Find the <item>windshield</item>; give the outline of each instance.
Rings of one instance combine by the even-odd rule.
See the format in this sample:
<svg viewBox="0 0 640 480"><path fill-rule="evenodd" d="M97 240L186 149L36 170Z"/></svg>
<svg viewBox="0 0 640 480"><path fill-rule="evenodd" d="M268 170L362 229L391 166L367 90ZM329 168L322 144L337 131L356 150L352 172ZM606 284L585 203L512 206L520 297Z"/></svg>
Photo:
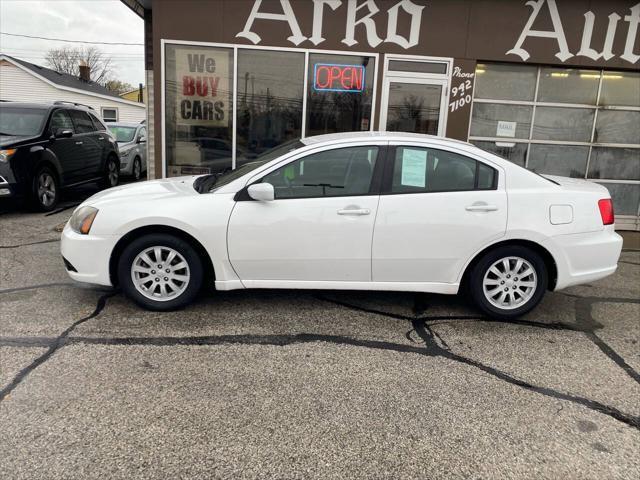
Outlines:
<svg viewBox="0 0 640 480"><path fill-rule="evenodd" d="M228 170L222 173L207 175L197 178L193 185L194 189L200 193L208 193L229 183L264 165L268 162L305 145L299 140L294 140L264 152L258 156L256 160L245 164L233 170Z"/></svg>
<svg viewBox="0 0 640 480"><path fill-rule="evenodd" d="M131 142L135 136L136 128L134 127L117 126L113 125L109 125L108 128L113 133L116 138L116 142L123 143Z"/></svg>
<svg viewBox="0 0 640 480"><path fill-rule="evenodd" d="M0 134L11 136L32 136L39 135L42 131L44 122L46 118L47 109L27 108L15 107L2 105L0 108Z"/></svg>

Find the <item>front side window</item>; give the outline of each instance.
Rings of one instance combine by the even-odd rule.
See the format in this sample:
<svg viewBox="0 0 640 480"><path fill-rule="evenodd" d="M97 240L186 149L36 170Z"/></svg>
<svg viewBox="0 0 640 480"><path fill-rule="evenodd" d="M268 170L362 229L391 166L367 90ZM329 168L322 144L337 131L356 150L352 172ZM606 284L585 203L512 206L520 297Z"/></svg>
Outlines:
<svg viewBox="0 0 640 480"><path fill-rule="evenodd" d="M73 131L74 127L71 119L67 111L63 110L56 110L52 115L49 130L55 134L62 131L67 130Z"/></svg>
<svg viewBox="0 0 640 480"><path fill-rule="evenodd" d="M467 157L448 151L428 148L414 147L397 147L395 157L391 189L391 193L419 193L474 190L479 189L494 189L496 185L496 171L490 167Z"/></svg>
<svg viewBox="0 0 640 480"><path fill-rule="evenodd" d="M374 170L378 153L378 146L361 146L344 148L325 151L310 155L292 162L265 176L261 181L274 185L275 199L329 197L364 195L369 193Z"/></svg>
<svg viewBox="0 0 640 480"><path fill-rule="evenodd" d="M71 110L70 112L75 128L76 133L89 133L95 131L95 128L91 119L87 113L82 111L76 110Z"/></svg>

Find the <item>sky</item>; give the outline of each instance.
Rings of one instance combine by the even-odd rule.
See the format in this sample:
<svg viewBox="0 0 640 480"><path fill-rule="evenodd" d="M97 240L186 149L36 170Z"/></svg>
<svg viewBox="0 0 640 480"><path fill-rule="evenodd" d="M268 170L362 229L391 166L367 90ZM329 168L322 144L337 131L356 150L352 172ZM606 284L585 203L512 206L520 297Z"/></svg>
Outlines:
<svg viewBox="0 0 640 480"><path fill-rule="evenodd" d="M47 0L43 1L23 0L0 0L0 32L52 38L97 42L120 42L141 44L132 46L114 45L94 45L112 58L115 77L134 86L144 82L144 21L118 0ZM88 46L92 44L70 43L8 36L0 33L0 52L34 63L46 66L44 60L45 53L50 49L65 46Z"/></svg>

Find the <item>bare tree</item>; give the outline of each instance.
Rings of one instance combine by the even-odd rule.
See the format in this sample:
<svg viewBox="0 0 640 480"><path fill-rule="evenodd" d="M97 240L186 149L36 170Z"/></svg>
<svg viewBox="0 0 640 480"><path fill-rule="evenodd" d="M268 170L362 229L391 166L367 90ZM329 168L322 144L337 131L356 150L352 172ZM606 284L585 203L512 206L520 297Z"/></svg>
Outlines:
<svg viewBox="0 0 640 480"><path fill-rule="evenodd" d="M136 88L132 84L118 80L113 79L105 82L104 85L107 89L118 94L122 94L133 91Z"/></svg>
<svg viewBox="0 0 640 480"><path fill-rule="evenodd" d="M96 47L91 46L89 47L63 47L49 50L45 56L45 60L48 67L62 73L79 76L79 66L82 61L90 68L91 81L104 85L113 79L114 69L112 64L112 60Z"/></svg>

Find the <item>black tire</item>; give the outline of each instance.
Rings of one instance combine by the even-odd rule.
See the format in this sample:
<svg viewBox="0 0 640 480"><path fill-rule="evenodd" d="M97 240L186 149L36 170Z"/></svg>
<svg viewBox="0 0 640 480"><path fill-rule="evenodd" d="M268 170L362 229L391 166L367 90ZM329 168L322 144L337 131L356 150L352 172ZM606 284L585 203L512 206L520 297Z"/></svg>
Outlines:
<svg viewBox="0 0 640 480"><path fill-rule="evenodd" d="M140 180L142 176L142 172L141 161L139 157L135 157L134 160L132 168L132 176L135 181L139 181Z"/></svg>
<svg viewBox="0 0 640 480"><path fill-rule="evenodd" d="M105 170L102 178L99 183L101 188L111 188L117 186L119 182L120 175L119 168L119 164L115 156L111 155L107 160L105 166Z"/></svg>
<svg viewBox="0 0 640 480"><path fill-rule="evenodd" d="M33 205L37 210L46 212L51 211L57 206L60 196L60 183L56 174L49 166L43 166L38 169L33 179L31 199Z"/></svg>
<svg viewBox="0 0 640 480"><path fill-rule="evenodd" d="M470 272L469 281L469 291L475 304L483 313L492 318L508 320L522 316L532 310L542 299L547 289L548 281L548 275L546 266L540 255L531 249L522 246L515 245L499 247L489 252L479 260ZM526 275L526 263L518 271L525 274L525 277L518 278L517 273L509 278L505 275L501 277L493 273L487 273L494 264L508 257L515 257L525 260L533 268L534 275ZM497 303L503 292L515 301L517 296L511 290L516 290L523 304L503 308L493 303L484 292L484 285L485 275L488 275L488 280L494 282L499 290L495 290L498 300L494 297L493 301ZM535 285L523 295L520 286L534 282ZM517 261L512 259L508 264L515 270L517 266ZM524 283L518 284L517 280Z"/></svg>
<svg viewBox="0 0 640 480"><path fill-rule="evenodd" d="M159 233L146 235L136 239L126 246L119 259L117 269L119 284L126 296L145 309L156 311L168 311L181 308L192 302L199 292L202 286L204 271L202 261L195 249L187 242L182 239L172 235ZM182 258L175 257L173 262L186 262L188 269L179 270L180 275L188 275L188 282L182 291L172 298L160 300L161 295L160 284L164 282L166 290L177 283L171 284L171 277L163 277L165 271L164 268L171 265L164 264L168 256L161 253L163 268L156 271L157 265L152 265L149 272L150 280L145 294L152 296L157 295L158 299L150 298L141 292L134 284L132 269L136 257L146 250L157 246L177 252ZM149 255L149 260L157 261L157 257ZM160 281L154 287L154 280Z"/></svg>

